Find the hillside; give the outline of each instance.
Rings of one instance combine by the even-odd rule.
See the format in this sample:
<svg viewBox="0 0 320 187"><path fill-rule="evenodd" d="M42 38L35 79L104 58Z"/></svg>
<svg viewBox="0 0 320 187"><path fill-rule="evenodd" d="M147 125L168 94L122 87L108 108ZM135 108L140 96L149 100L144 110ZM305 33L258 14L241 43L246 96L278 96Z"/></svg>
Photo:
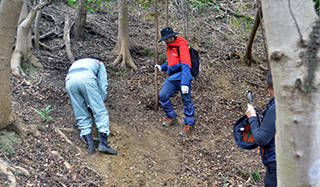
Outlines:
<svg viewBox="0 0 320 187"><path fill-rule="evenodd" d="M64 81L69 65L62 36L64 23L67 14L74 18L76 8L62 1L57 1L52 5L44 9L40 27L41 35L53 30L56 32L39 41L48 46L34 52L46 68L36 69L24 64L31 85L24 85L24 80L11 76L13 105L15 112L28 127L37 126L38 130L28 136L27 140L21 143L15 139L13 147L6 145L1 146L1 156L9 165L22 167L28 171L29 175L14 171L19 186L173 186L263 186L263 178L265 170L257 149L250 151L243 150L234 143L232 130L234 122L244 114L247 102L245 92L250 89L253 93L256 106L261 106L269 100L265 87L266 73L254 64L250 67L241 63L236 51L244 53L250 31L257 9L253 0L242 1L214 1L214 5L200 4L188 11L189 20L183 8L185 5L177 5L175 0L169 7L170 16L169 24L180 36L188 38L189 44L199 50L201 59L201 73L192 83L192 93L195 110L196 126L187 137L177 137L183 123L183 105L179 94L172 98L172 102L179 116L177 125L167 128L161 125L166 116L160 106L155 110L154 59L154 35L155 29L153 7L145 8L136 7L129 10L129 25L130 51L138 70L122 69L118 66L107 68L109 84L107 101L105 103L109 113L111 134L109 138L110 145L119 152L117 156L106 155L98 152L89 156L85 150L85 142L80 137L73 113L72 106L64 85ZM91 57L100 59L107 65L113 62L117 56L111 53L117 39L118 15L114 6L107 6L102 10L88 14L84 41L71 40L73 56L77 59ZM253 52L254 57L263 59L265 55L263 35L260 28L254 41ZM55 109L50 114L54 120L42 122L41 117L34 109L43 110L49 105ZM164 27L164 7L161 1L159 6L160 20L160 29ZM166 72L160 72L157 81L160 88L167 76ZM1 174L0 184L4 186L10 183L8 176ZM160 42L158 49L162 59L166 44ZM7 138L9 133L3 130L0 135Z"/></svg>

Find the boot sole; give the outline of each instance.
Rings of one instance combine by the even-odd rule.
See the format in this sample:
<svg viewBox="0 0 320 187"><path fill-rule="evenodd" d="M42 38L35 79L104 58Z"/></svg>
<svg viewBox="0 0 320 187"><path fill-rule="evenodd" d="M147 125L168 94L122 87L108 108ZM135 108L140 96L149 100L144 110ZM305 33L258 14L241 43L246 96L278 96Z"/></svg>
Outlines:
<svg viewBox="0 0 320 187"><path fill-rule="evenodd" d="M118 152L114 150L114 151L108 151L108 150L98 150L99 152L106 153L106 154L117 155L118 154ZM114 151L115 151L115 152Z"/></svg>

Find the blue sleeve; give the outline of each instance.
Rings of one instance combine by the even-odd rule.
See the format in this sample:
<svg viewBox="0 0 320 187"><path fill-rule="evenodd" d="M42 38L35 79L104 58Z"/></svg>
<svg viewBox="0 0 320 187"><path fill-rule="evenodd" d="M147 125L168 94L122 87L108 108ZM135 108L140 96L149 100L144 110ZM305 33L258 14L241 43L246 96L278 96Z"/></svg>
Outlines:
<svg viewBox="0 0 320 187"><path fill-rule="evenodd" d="M167 71L168 67L168 61L165 62L165 63L161 65L161 70L163 71Z"/></svg>
<svg viewBox="0 0 320 187"><path fill-rule="evenodd" d="M249 118L249 122L251 127L252 134L254 138L256 143L260 146L264 146L268 145L270 141L274 138L276 131L275 125L276 117L275 109L275 105L273 105L269 107L267 112L265 115L262 123L260 127L259 119L257 117L253 117Z"/></svg>
<svg viewBox="0 0 320 187"><path fill-rule="evenodd" d="M182 76L181 85L185 85L188 86L190 85L190 81L193 79L191 74L191 70L189 65L185 63L181 63L182 72Z"/></svg>
<svg viewBox="0 0 320 187"><path fill-rule="evenodd" d="M191 62L189 49L187 45L182 45L184 46L180 46L180 61L182 73L181 81L181 85L184 85L189 86L191 81L193 78L191 72Z"/></svg>
<svg viewBox="0 0 320 187"><path fill-rule="evenodd" d="M99 68L98 76L97 76L99 88L103 102L107 97L107 89L108 85L107 76L107 72L105 67L102 61L101 63L100 61Z"/></svg>

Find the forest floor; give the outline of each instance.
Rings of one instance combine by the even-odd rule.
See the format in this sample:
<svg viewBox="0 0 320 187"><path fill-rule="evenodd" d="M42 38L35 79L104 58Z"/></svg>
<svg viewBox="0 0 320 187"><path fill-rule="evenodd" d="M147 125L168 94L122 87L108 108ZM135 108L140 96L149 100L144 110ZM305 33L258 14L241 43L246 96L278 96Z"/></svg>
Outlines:
<svg viewBox="0 0 320 187"><path fill-rule="evenodd" d="M250 67L241 63L236 51L244 52L250 29L246 26L254 22L247 17L254 18L257 8L249 1L221 2L220 9L214 7L190 11L192 14L187 27L184 16L174 3L169 6L170 15L169 24L181 36L186 37L184 27L189 29L189 43L200 51L201 63L201 73L193 82L191 90L195 111L195 127L187 137L179 137L178 132L183 128L183 105L180 94L172 97L172 103L179 116L177 125L165 128L161 125L165 119L165 115L160 105L155 109L154 33L155 26L152 16L152 8L140 11L129 11L129 48L138 70L123 69L118 65L107 68L109 85L108 90L108 97L105 103L110 117L110 129L109 144L119 152L117 156L96 152L90 156L85 149L85 141L80 138L71 103L65 88L64 81L70 63L67 57L62 35L64 22L67 14L74 19L75 11L73 7L59 0L52 5L44 9L40 29L41 34L54 30L55 32L39 41L48 46L34 52L46 68L36 69L24 64L24 69L28 76L24 78L32 84L26 85L24 79L11 76L12 101L15 114L29 127L36 126L37 130L29 134L26 140L22 142L11 133L4 130L0 132L1 151L0 156L11 166L20 166L29 172L14 172L18 186L69 186L233 186L263 186L265 168L262 164L258 149L248 151L240 148L235 144L233 137L233 124L245 113L247 102L245 91L252 90L256 107L265 104L270 98L264 88L266 73L254 64ZM91 57L100 59L107 65L112 63L118 56L111 53L116 43L118 23L118 14L111 11L98 11L94 13L88 13L85 37L82 41L71 40L73 56L77 59ZM264 58L265 54L262 32L258 30L252 53L255 57ZM43 111L49 105L53 110L49 114L54 120L42 120L36 109ZM6 175L0 173L0 186L7 186L11 183ZM166 72L159 72L157 80L159 88L167 77ZM164 8L160 6L160 30L163 26ZM164 42L157 47L162 54L166 47ZM222 5L227 6L229 11L222 11ZM231 11L240 13L237 18ZM3 143L8 137L10 141Z"/></svg>

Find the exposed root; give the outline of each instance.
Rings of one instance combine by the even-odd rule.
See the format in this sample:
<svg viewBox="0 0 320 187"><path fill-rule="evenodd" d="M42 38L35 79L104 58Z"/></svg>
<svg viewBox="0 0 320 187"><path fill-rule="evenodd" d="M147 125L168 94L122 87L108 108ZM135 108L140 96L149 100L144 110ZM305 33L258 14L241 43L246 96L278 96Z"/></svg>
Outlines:
<svg viewBox="0 0 320 187"><path fill-rule="evenodd" d="M61 138L64 138L68 143L74 147L81 153L81 149L73 144L65 134L58 128L53 124L52 124L56 132L61 136L63 137Z"/></svg>
<svg viewBox="0 0 320 187"><path fill-rule="evenodd" d="M16 179L14 175L10 169L10 166L6 163L8 162L6 162L0 158L0 171L8 176L8 181L12 182L9 185L9 187L16 187L17 183L16 184Z"/></svg>
<svg viewBox="0 0 320 187"><path fill-rule="evenodd" d="M59 159L63 160L65 161L63 162L65 166L68 170L72 170L73 168L68 162L64 160L65 159L57 152L59 151L51 151L51 153L57 157Z"/></svg>

